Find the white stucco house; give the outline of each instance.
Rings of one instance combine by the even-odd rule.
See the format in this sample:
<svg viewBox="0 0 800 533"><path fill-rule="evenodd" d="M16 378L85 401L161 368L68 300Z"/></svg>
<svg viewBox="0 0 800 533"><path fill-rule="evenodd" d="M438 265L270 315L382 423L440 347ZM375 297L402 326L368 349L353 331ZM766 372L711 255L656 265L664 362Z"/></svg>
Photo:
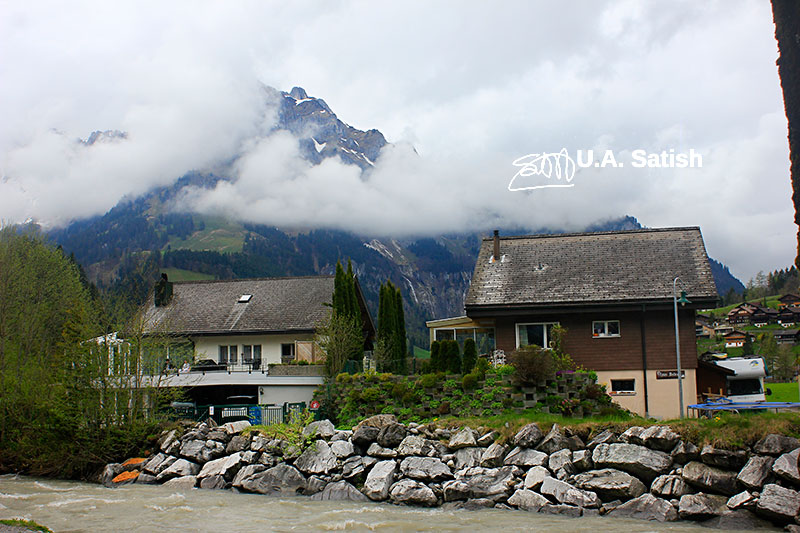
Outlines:
<svg viewBox="0 0 800 533"><path fill-rule="evenodd" d="M154 297L144 312L145 334L186 340L192 345L193 363L184 366L181 361L171 361L172 370L163 381L167 386L186 386L191 397L199 403L236 403L281 404L285 402L310 401L314 390L323 383L322 366L312 364L322 362L324 355L313 342L316 329L329 318L334 282L334 276L308 276L169 283L165 277L157 284ZM356 279L357 291L365 329L364 333L367 343L374 335L374 326ZM269 364L286 364L301 361L312 363L289 372L283 367L269 369Z"/></svg>

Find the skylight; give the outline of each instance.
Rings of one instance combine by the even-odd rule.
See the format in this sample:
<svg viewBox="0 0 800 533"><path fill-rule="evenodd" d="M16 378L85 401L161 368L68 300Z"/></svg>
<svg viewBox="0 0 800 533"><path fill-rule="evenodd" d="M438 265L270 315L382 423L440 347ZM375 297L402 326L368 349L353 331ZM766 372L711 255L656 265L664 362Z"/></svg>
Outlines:
<svg viewBox="0 0 800 533"><path fill-rule="evenodd" d="M252 297L252 295L250 294L244 294L240 296L238 300L238 303L246 303L250 301Z"/></svg>

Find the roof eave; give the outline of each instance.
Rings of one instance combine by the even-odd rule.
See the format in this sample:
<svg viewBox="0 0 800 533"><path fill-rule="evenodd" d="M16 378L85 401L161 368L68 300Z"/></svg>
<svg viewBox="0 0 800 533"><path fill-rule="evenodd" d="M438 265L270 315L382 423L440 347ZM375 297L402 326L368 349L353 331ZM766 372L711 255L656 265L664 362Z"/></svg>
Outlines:
<svg viewBox="0 0 800 533"><path fill-rule="evenodd" d="M467 304L465 308L468 316L476 316L488 313L501 314L516 314L522 312L532 313L562 311L570 312L591 311L599 311L609 307L617 309L627 307L633 310L640 310L642 306L661 309L673 307L673 298L666 299L652 299L605 301L557 302L523 303L491 304ZM691 303L681 308L698 309L703 309L717 302L717 297L707 297L697 296L691 298Z"/></svg>

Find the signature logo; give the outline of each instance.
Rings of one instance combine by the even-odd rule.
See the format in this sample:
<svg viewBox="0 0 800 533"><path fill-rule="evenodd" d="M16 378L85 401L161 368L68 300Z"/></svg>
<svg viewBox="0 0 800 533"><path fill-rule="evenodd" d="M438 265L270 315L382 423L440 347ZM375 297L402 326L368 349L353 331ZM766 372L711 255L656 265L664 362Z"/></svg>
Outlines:
<svg viewBox="0 0 800 533"><path fill-rule="evenodd" d="M512 164L520 168L508 184L508 191L519 191L549 188L561 188L574 186L572 182L576 169L575 161L570 157L565 147L558 153L536 153L523 156L515 160ZM518 177L543 176L549 180L553 179L563 183L551 183L525 186L521 185L514 185Z"/></svg>

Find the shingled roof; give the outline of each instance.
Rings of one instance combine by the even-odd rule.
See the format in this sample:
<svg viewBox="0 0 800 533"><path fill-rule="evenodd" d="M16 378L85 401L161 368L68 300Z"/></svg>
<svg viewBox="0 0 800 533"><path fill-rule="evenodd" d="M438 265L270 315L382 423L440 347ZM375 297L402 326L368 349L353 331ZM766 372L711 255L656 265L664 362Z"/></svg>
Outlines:
<svg viewBox="0 0 800 533"><path fill-rule="evenodd" d="M648 229L626 231L504 237L499 238L500 260L489 262L493 254L493 238L483 240L465 303L466 310L500 306L525 307L665 301L672 301L673 279L680 275L679 289L687 290L689 299L699 302L717 300L717 292L699 227Z"/></svg>
<svg viewBox="0 0 800 533"><path fill-rule="evenodd" d="M286 332L311 332L330 314L330 307L323 305L331 302L334 285L334 276L313 276L212 281L177 282L173 283L173 298L167 306L155 307L152 300L145 312L146 333L159 332L184 335L199 334L232 334ZM244 295L253 295L246 303L238 301Z"/></svg>

